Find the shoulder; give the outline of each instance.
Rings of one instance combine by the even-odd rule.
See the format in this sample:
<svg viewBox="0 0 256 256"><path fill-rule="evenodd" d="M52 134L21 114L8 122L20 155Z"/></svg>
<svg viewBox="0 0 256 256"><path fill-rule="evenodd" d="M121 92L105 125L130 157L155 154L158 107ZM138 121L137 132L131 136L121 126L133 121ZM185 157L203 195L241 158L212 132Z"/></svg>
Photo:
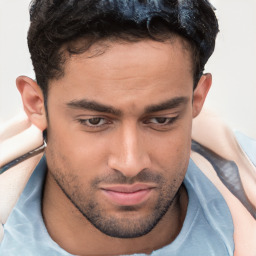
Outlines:
<svg viewBox="0 0 256 256"><path fill-rule="evenodd" d="M31 124L25 114L22 113L0 126L0 132L0 200L0 241L2 240L4 231L3 228L9 216L17 202L34 169L35 169L43 154L40 148L43 142L41 132L36 127Z"/></svg>
<svg viewBox="0 0 256 256"><path fill-rule="evenodd" d="M194 122L193 139L203 147L203 150L192 150L191 156L196 164L215 186L223 196L226 201L232 215L234 226L235 256L240 256L244 255L251 256L255 256L256 248L256 228L255 211L256 207L255 192L256 169L255 165L256 151L255 152L256 144L255 140L249 138L239 133L234 133L216 116L211 114L207 116L205 114ZM225 168L222 168L223 164L215 163L219 161L226 164ZM213 157L209 157L208 153L213 155ZM221 166L222 170L218 170ZM228 163L229 168L227 168Z"/></svg>

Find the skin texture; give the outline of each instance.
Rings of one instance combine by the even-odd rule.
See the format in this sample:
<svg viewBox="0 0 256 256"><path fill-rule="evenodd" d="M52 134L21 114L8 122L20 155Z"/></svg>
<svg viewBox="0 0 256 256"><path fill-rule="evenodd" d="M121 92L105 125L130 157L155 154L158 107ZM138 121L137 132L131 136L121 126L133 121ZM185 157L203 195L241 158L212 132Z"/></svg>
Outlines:
<svg viewBox="0 0 256 256"><path fill-rule="evenodd" d="M102 45L94 45L90 51L70 58L65 65L65 74L61 79L50 81L50 89L48 93L48 120L46 116L42 93L35 81L25 77L17 78L17 84L22 96L25 110L33 123L43 130L47 127L48 137L47 148L45 152L48 166L48 173L46 178L42 208L44 220L50 236L62 247L72 254L87 255L112 255L136 253L149 253L173 241L180 231L186 214L188 199L186 190L182 184L188 164L190 151L192 118L199 114L211 84L211 75L203 75L193 93L193 82L192 61L189 51L185 49L180 37L171 42L158 42L147 40L135 43L115 42L109 43L108 47L102 55L89 58ZM108 192L114 186L121 186L122 190L134 189L134 185L139 187L146 195L141 200L129 201L129 197L137 193L113 193L124 196L116 202Z"/></svg>

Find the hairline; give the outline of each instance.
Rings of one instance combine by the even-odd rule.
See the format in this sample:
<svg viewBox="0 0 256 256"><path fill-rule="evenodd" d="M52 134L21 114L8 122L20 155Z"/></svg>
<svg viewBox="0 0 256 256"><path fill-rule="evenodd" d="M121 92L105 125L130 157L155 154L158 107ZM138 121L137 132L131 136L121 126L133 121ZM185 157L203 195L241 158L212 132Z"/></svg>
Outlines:
<svg viewBox="0 0 256 256"><path fill-rule="evenodd" d="M86 58L93 58L98 57L106 53L106 51L116 43L121 44L131 44L144 41L152 41L169 44L167 43L174 44L178 40L183 50L189 53L189 57L191 62L191 72L194 80L196 65L194 58L193 46L191 41L182 36L177 33L173 33L169 32L165 39L161 39L157 40L153 38L148 37L140 38L127 34L127 36L130 36L129 40L121 37L115 36L110 36L105 38L101 38L95 41L91 44L84 50L78 53L70 53L68 48L70 44L78 44L82 42L87 42L91 39L86 36L80 38L69 42L64 44L59 48L57 52L62 56L62 60L60 66L60 71L59 75L48 79L47 86L46 85L47 91L43 93L46 98L50 90L50 85L51 81L58 80L65 76L65 67L67 66L67 62L72 58L86 53L90 51L94 46L100 46L97 51L90 55Z"/></svg>

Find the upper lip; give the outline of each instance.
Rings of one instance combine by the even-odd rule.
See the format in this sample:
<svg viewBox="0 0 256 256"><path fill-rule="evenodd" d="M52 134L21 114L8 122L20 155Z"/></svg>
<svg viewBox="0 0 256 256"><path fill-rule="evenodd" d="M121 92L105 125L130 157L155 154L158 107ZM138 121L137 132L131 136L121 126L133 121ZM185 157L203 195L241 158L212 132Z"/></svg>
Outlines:
<svg viewBox="0 0 256 256"><path fill-rule="evenodd" d="M134 184L132 185L110 185L101 187L102 190L110 191L120 193L134 193L142 190L146 190L155 188L156 186L151 185L147 184Z"/></svg>

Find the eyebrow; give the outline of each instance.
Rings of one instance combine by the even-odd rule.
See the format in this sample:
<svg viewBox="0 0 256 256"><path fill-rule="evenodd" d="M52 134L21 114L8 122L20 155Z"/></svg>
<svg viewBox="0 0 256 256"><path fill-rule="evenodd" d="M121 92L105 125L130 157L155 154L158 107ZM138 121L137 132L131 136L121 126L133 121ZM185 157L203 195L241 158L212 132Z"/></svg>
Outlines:
<svg viewBox="0 0 256 256"><path fill-rule="evenodd" d="M179 107L181 105L186 105L188 103L189 99L190 98L184 97L177 97L166 101L159 104L153 105L146 107L145 112L147 114L151 113L165 110L172 109Z"/></svg>
<svg viewBox="0 0 256 256"><path fill-rule="evenodd" d="M110 106L93 101L85 100L87 99L84 99L80 100L73 100L67 103L68 106L75 109L84 109L99 112L107 113L112 114L117 116L121 116L121 111Z"/></svg>
<svg viewBox="0 0 256 256"><path fill-rule="evenodd" d="M121 116L122 115L122 111L115 108L111 106L92 101L86 99L82 99L80 100L73 100L67 103L67 106L74 109L83 109L88 110L105 113L112 114L117 116ZM160 111L177 108L181 105L185 105L189 100L188 98L184 97L177 97L163 102L159 104L151 105L145 108L144 112L147 114Z"/></svg>

